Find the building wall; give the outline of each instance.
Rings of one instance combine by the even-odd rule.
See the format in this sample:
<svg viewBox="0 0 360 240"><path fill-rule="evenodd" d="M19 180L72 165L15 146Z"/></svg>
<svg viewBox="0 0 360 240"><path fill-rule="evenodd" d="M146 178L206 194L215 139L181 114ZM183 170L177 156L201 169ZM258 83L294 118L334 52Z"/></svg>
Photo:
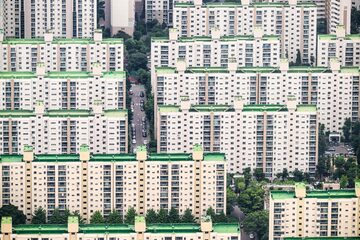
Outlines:
<svg viewBox="0 0 360 240"><path fill-rule="evenodd" d="M87 159L81 157L84 151L79 154L37 155L30 157L30 171L26 171L25 164L25 158L20 155L0 155L1 163L1 193L0 200L1 206L10 203L16 205L22 210L29 209L27 216L29 221L34 211L41 206L51 216L54 209L78 211L87 221L95 211L99 211L106 216L113 210L118 211L121 215L125 215L128 209L133 207L139 213L139 190L143 180L145 183L144 194L145 212L150 209L157 211L161 209L169 210L173 208L178 209L181 215L188 207L197 218L205 214L207 209L211 206L217 213L226 212L226 164L224 155L217 155L205 154L202 159L192 158L191 154L150 154L145 161L145 171L143 176L139 174L141 165L136 156L123 154L101 155L93 154ZM31 192L29 206L24 202L27 190ZM27 174L30 178L32 183L30 189L25 187ZM197 180L197 167L203 177ZM194 202L199 200L200 208L196 208ZM195 184L200 186L199 192L196 191ZM24 154L33 154L25 150ZM83 204L83 199L87 199L87 203ZM81 176L87 176L84 180Z"/></svg>
<svg viewBox="0 0 360 240"><path fill-rule="evenodd" d="M105 26L110 29L113 36L119 32L117 31L123 31L131 36L133 34L135 25L135 0L125 0L121 1L115 0L108 0L105 2L106 8L105 19ZM119 9L121 9L121 14L119 14Z"/></svg>
<svg viewBox="0 0 360 240"><path fill-rule="evenodd" d="M264 31L264 35L277 35L281 37L282 44L281 48L283 56L288 56L289 61L295 62L298 50L300 51L303 63L310 63L314 61L316 56L317 14L317 8L315 4L298 4L293 0L291 5L283 5L280 3L268 3L268 5L254 3L249 5L244 4L224 5L220 3L215 3L208 5L201 5L200 3L175 5L174 10L174 27L180 31L180 36L199 36L210 35L211 30L215 27L219 27L222 35L251 35L255 26L260 25Z"/></svg>
<svg viewBox="0 0 360 240"><path fill-rule="evenodd" d="M60 39L54 38L55 34L45 34L45 37L40 39L9 39L0 37L0 71L36 71L37 63L41 62L45 64L46 71L91 71L92 64L99 63L102 65L103 71L120 71L124 70L124 48L122 39L102 39L102 35L101 31L95 31L93 39Z"/></svg>
<svg viewBox="0 0 360 240"><path fill-rule="evenodd" d="M221 152L226 154L228 161L228 171L232 173L242 173L245 168L249 167L253 170L257 168L263 169L266 177L272 178L286 167L290 172L298 169L304 172L314 173L317 160L317 114L315 110L288 110L281 111L282 106L277 106L274 111L266 111L266 105L241 107L243 103L238 99L233 106L213 105L194 106L190 108L190 101L186 101L187 107L183 101L180 107L163 106L159 108L157 119L157 140L158 152L170 153L179 152L187 152L192 144L199 144L203 146L205 152ZM296 107L296 102L292 102Z"/></svg>
<svg viewBox="0 0 360 240"><path fill-rule="evenodd" d="M21 0L5 0L4 3L4 23L5 35L9 37L26 38L42 37L48 30L53 30L56 37L77 38L89 38L93 36L93 33L97 25L96 13L97 5L95 0L80 1L78 0L68 0L64 1L60 0L50 1L41 1L37 0L32 2Z"/></svg>
<svg viewBox="0 0 360 240"><path fill-rule="evenodd" d="M15 72L12 74L8 72L4 72L0 84L0 98L4 99L0 104L0 110L34 110L37 101L43 101L47 110L55 110L62 109L66 110L77 109L92 109L94 99L102 100L105 110L118 109L124 109L126 103L125 98L126 85L126 77L125 72L108 72L94 76L92 73L84 72L72 75L65 72L61 73L57 72L49 72L44 75L26 73L24 76L22 72Z"/></svg>
<svg viewBox="0 0 360 240"><path fill-rule="evenodd" d="M219 104L232 105L236 96L241 96L246 104L286 104L288 94L294 95L298 104L312 104L317 105L319 116L319 122L325 125L326 131L337 132L341 132L346 119L349 118L356 122L359 118L359 72L356 67L350 71L349 68L330 69L316 67L304 69L305 68L289 67L285 62L280 66L281 71L277 68L258 68L256 72L250 67L229 69L233 66L226 68L194 68L180 69L180 65L176 68L157 68L155 76L154 93L155 106L168 105L180 105L182 95L188 95L191 103L195 105Z"/></svg>
<svg viewBox="0 0 360 240"><path fill-rule="evenodd" d="M336 34L336 29L338 25L340 25L344 26L346 34L350 34L351 26L350 27L351 21L351 14L352 2L349 0L326 0L325 3L326 17L327 21L328 33L331 34Z"/></svg>

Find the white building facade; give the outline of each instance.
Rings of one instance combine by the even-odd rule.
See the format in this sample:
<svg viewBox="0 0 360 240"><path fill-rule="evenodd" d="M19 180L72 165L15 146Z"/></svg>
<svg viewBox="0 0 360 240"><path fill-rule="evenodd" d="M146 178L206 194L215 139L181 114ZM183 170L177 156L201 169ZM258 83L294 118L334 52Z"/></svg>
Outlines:
<svg viewBox="0 0 360 240"><path fill-rule="evenodd" d="M56 207L61 211L68 209L72 211L78 211L88 222L95 211L100 211L104 216L108 216L111 211L116 210L123 217L129 208L134 207L137 213L144 216L149 209L157 210L162 209L169 210L175 207L181 215L188 208L198 219L205 214L207 209L211 206L217 213L226 212L226 163L224 154L210 153L205 154L197 145L192 153L182 154L147 154L145 147L139 147L136 154L93 154L86 145L81 145L79 154L52 154L48 155L35 154L32 147L25 146L24 155L0 155L2 171L1 205L12 204L17 206L26 213L28 220L30 220L34 211L40 207L46 210L50 217ZM29 178L29 182L24 181L27 175ZM32 185L27 187L28 182ZM27 189L31 193L26 193Z"/></svg>
<svg viewBox="0 0 360 240"><path fill-rule="evenodd" d="M92 68L92 72L45 72L45 64L39 63L37 67L37 72L0 72L0 99L4 99L0 103L0 110L34 110L37 101L43 101L46 110L72 110L79 109L88 110L93 108L93 100L98 99L102 101L104 110L119 109L126 109L126 75L124 71L102 72L101 64L95 64Z"/></svg>
<svg viewBox="0 0 360 240"><path fill-rule="evenodd" d="M359 82L360 72L358 67L340 67L339 61L332 59L330 68L320 67L289 67L287 60L282 59L279 67L242 67L238 68L235 62L229 63L227 68L216 67L212 68L186 68L185 62L179 61L176 68L168 68L162 67L156 68L155 79L153 87L155 108L162 105L180 105L181 97L185 95L189 96L190 103L194 105L232 105L236 96L241 96L245 104L286 104L288 94L294 96L298 104L310 104L317 105L320 123L324 124L327 131L340 132L346 119L350 118L354 122L359 120Z"/></svg>
<svg viewBox="0 0 360 240"><path fill-rule="evenodd" d="M78 153L82 144L90 145L94 153L127 153L128 149L128 119L126 110L103 110L101 100L93 103L93 110L46 110L42 101L35 104L35 111L29 110L4 110L0 111L0 130L2 133L0 140L0 154L21 154L24 146L29 145L34 146L35 153L57 154L64 153L69 154L74 153Z"/></svg>
<svg viewBox="0 0 360 240"><path fill-rule="evenodd" d="M245 105L241 97L237 97L232 106L226 105L191 105L188 97L184 97L180 106L168 105L158 107L157 124L157 142L158 152L187 152L191 150L189 146L196 144L202 145L205 152L220 152L225 153L228 161L228 171L232 173L242 173L245 168L249 167L253 170L257 168L262 169L266 177L271 178L275 177L276 173L282 172L284 167L291 171L297 169L314 175L317 162L317 133L318 125L316 107L312 105L297 105L294 97L289 98L287 105Z"/></svg>
<svg viewBox="0 0 360 240"><path fill-rule="evenodd" d="M342 66L360 66L360 36L356 34L350 35L346 35L345 28L342 26L338 26L336 34L322 35L318 35L317 66L330 66L330 60L335 57L338 58Z"/></svg>
<svg viewBox="0 0 360 240"><path fill-rule="evenodd" d="M117 34L120 30L124 32L131 36L132 36L134 31L135 25L135 0L105 0L105 27L110 29L110 33L113 35ZM119 14L119 10L121 10L121 14Z"/></svg>
<svg viewBox="0 0 360 240"><path fill-rule="evenodd" d="M95 63L99 63L103 66L103 71L124 71L124 47L122 39L102 39L102 31L96 30L93 38L87 39L71 39L57 38L51 33L46 33L43 38L27 39L17 39L7 38L0 32L0 71L30 71L35 72L38 61L44 63L46 71L91 71L91 66Z"/></svg>
<svg viewBox="0 0 360 240"><path fill-rule="evenodd" d="M346 34L350 34L351 26L351 15L352 1L350 0L325 0L325 12L327 23L328 33L331 34L336 34L337 28L340 25L344 27L345 31Z"/></svg>
<svg viewBox="0 0 360 240"><path fill-rule="evenodd" d="M308 239L357 239L359 235L359 208L360 186L356 183L355 189L329 190L307 190L305 184L297 183L294 191L270 191L270 198L269 221L269 239L277 240Z"/></svg>
<svg viewBox="0 0 360 240"><path fill-rule="evenodd" d="M281 42L281 53L288 58L290 62L295 62L299 51L302 63L307 64L311 64L315 63L316 53L317 17L317 6L313 3L299 3L295 0L292 0L287 3L249 3L249 0L242 1L242 4L236 3L232 4L222 3L212 3L202 4L201 0L191 3L176 3L174 9L174 27L180 31L180 36L184 37L199 36L209 36L214 27L220 28L220 35L252 35L255 26L261 26L265 35L276 35L280 36Z"/></svg>
<svg viewBox="0 0 360 240"><path fill-rule="evenodd" d="M3 1L2 18L2 22L0 25L4 28L6 37L27 38L32 38L43 37L46 32L51 30L56 37L67 38L91 38L97 25L97 15L96 11L97 7L97 0L61 0L45 1L35 0L31 1L21 0L5 0Z"/></svg>

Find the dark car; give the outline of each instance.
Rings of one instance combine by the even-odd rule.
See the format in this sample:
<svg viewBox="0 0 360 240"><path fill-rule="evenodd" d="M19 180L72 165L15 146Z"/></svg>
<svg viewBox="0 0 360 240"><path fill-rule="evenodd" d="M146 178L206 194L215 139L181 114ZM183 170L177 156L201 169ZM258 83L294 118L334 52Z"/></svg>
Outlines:
<svg viewBox="0 0 360 240"><path fill-rule="evenodd" d="M144 92L140 92L140 97L144 98L143 97L145 96Z"/></svg>

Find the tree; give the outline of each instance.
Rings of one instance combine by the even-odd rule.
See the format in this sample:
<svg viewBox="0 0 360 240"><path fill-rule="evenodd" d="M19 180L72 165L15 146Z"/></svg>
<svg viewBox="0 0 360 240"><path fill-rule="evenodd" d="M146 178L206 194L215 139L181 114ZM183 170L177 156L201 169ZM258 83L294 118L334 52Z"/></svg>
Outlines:
<svg viewBox="0 0 360 240"><path fill-rule="evenodd" d="M146 223L151 224L149 223L154 223L158 222L157 219L157 212L156 214L155 210L151 209L149 209L146 214Z"/></svg>
<svg viewBox="0 0 360 240"><path fill-rule="evenodd" d="M330 171L331 165L330 160L329 158L321 157L318 162L318 165L316 167L316 174L320 181L322 181L324 177L329 177L330 175Z"/></svg>
<svg viewBox="0 0 360 240"><path fill-rule="evenodd" d="M227 187L226 196L227 194L227 205L234 205L232 204L236 203L237 196L236 195L233 190L229 187Z"/></svg>
<svg viewBox="0 0 360 240"><path fill-rule="evenodd" d="M289 174L287 168L283 168L283 170L281 174L281 177L284 182L289 176Z"/></svg>
<svg viewBox="0 0 360 240"><path fill-rule="evenodd" d="M33 216L32 215L32 219L31 223L34 224L46 224L46 211L41 207L40 207L36 209Z"/></svg>
<svg viewBox="0 0 360 240"><path fill-rule="evenodd" d="M249 166L247 169L246 167L243 171L245 186L246 188L249 184L251 179L251 170Z"/></svg>
<svg viewBox="0 0 360 240"><path fill-rule="evenodd" d="M323 124L319 124L319 129L318 140L319 138L318 147L318 154L319 158L323 156L324 156L327 146L327 140L325 132L325 125Z"/></svg>
<svg viewBox="0 0 360 240"><path fill-rule="evenodd" d="M49 219L49 223L52 224L66 224L68 220L68 216L70 216L70 212L67 208L66 210L62 212L57 208L53 210L53 212Z"/></svg>
<svg viewBox="0 0 360 240"><path fill-rule="evenodd" d="M148 62L146 54L140 52L136 52L128 56L128 71L130 72L134 72L138 70L139 69L144 68L142 69L147 69L147 64Z"/></svg>
<svg viewBox="0 0 360 240"><path fill-rule="evenodd" d="M360 11L355 8L352 8L351 15L351 34L356 34L360 32Z"/></svg>
<svg viewBox="0 0 360 240"><path fill-rule="evenodd" d="M216 220L216 214L213 208L211 207L209 207L206 212L206 215L211 217L212 221L215 222Z"/></svg>
<svg viewBox="0 0 360 240"><path fill-rule="evenodd" d="M178 210L174 208L171 208L168 215L168 219L170 223L178 223L180 222L180 218Z"/></svg>
<svg viewBox="0 0 360 240"><path fill-rule="evenodd" d="M333 175L335 179L339 179L344 175L346 175L345 162L346 162L344 158L345 157L337 157L335 160L334 164L336 169Z"/></svg>
<svg viewBox="0 0 360 240"><path fill-rule="evenodd" d="M122 223L122 219L120 213L118 211L114 210L112 211L111 211L109 215L108 215L106 219L106 223L113 224L117 224Z"/></svg>
<svg viewBox="0 0 360 240"><path fill-rule="evenodd" d="M84 224L86 222L84 218L81 217L83 216L81 216L79 211L75 211L68 216L76 216L78 219L79 224ZM67 222L67 217L66 220Z"/></svg>
<svg viewBox="0 0 360 240"><path fill-rule="evenodd" d="M261 168L257 168L255 169L253 174L256 180L259 181L263 181L265 178L265 174L264 174L262 169Z"/></svg>
<svg viewBox="0 0 360 240"><path fill-rule="evenodd" d="M296 182L300 182L304 180L303 172L299 171L301 170L295 169L292 174L293 174L293 180Z"/></svg>
<svg viewBox="0 0 360 240"><path fill-rule="evenodd" d="M90 219L90 223L93 224L100 224L105 223L105 220L100 211L95 211L91 217Z"/></svg>
<svg viewBox="0 0 360 240"><path fill-rule="evenodd" d="M342 175L344 176L341 176L340 181L340 188L346 188L348 184L348 179L346 175Z"/></svg>
<svg viewBox="0 0 360 240"><path fill-rule="evenodd" d="M168 213L165 209L161 208L158 212L157 215L157 219L159 223L167 223L169 222Z"/></svg>
<svg viewBox="0 0 360 240"><path fill-rule="evenodd" d="M298 48L297 53L295 65L299 66L300 65L302 64L301 55L301 53L299 49Z"/></svg>
<svg viewBox="0 0 360 240"><path fill-rule="evenodd" d="M213 222L218 223L224 223L228 222L228 218L227 217L224 213L225 212L221 212L220 214L215 215L215 221Z"/></svg>
<svg viewBox="0 0 360 240"><path fill-rule="evenodd" d="M26 220L26 217L22 211L18 209L18 207L11 204L7 205L3 205L0 209L0 218L3 217L12 217L12 224L15 225L21 224L25 224Z"/></svg>
<svg viewBox="0 0 360 240"><path fill-rule="evenodd" d="M351 127L352 123L350 118L346 118L344 125L342 128L343 132L344 140L345 142L349 142L350 141L351 131Z"/></svg>
<svg viewBox="0 0 360 240"><path fill-rule="evenodd" d="M238 203L240 207L241 210L246 214L251 212L258 211L263 209L264 199L264 195L265 191L263 190L262 185L255 181L252 181L246 189L239 194Z"/></svg>
<svg viewBox="0 0 360 240"><path fill-rule="evenodd" d="M193 215L192 216L192 212L188 207L184 212L184 213L181 218L181 222L184 223L194 223L195 221L195 219Z"/></svg>
<svg viewBox="0 0 360 240"><path fill-rule="evenodd" d="M118 33L117 33L112 37L117 38L119 38L128 39L132 37L126 33L122 31L118 31Z"/></svg>
<svg viewBox="0 0 360 240"><path fill-rule="evenodd" d="M258 211L250 213L246 215L244 221L242 222L244 226L244 231L248 233L256 233L259 239L264 239L264 238L268 233L268 229L269 215L268 211L262 210L263 211Z"/></svg>
<svg viewBox="0 0 360 240"><path fill-rule="evenodd" d="M124 223L132 225L134 225L135 221L135 217L137 216L136 211L132 206L131 208L129 208L126 214L124 219Z"/></svg>

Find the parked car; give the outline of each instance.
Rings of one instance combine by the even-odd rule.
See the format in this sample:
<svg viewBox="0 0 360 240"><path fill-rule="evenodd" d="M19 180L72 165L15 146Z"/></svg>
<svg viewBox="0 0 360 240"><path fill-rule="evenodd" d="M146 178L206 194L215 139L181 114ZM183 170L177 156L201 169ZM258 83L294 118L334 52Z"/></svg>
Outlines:
<svg viewBox="0 0 360 240"><path fill-rule="evenodd" d="M145 131L143 131L142 134L143 137L147 137L147 132Z"/></svg>
<svg viewBox="0 0 360 240"><path fill-rule="evenodd" d="M136 144L136 140L135 137L132 141L133 144Z"/></svg>
<svg viewBox="0 0 360 240"><path fill-rule="evenodd" d="M145 96L144 92L140 92L140 97L144 98L143 97Z"/></svg>

